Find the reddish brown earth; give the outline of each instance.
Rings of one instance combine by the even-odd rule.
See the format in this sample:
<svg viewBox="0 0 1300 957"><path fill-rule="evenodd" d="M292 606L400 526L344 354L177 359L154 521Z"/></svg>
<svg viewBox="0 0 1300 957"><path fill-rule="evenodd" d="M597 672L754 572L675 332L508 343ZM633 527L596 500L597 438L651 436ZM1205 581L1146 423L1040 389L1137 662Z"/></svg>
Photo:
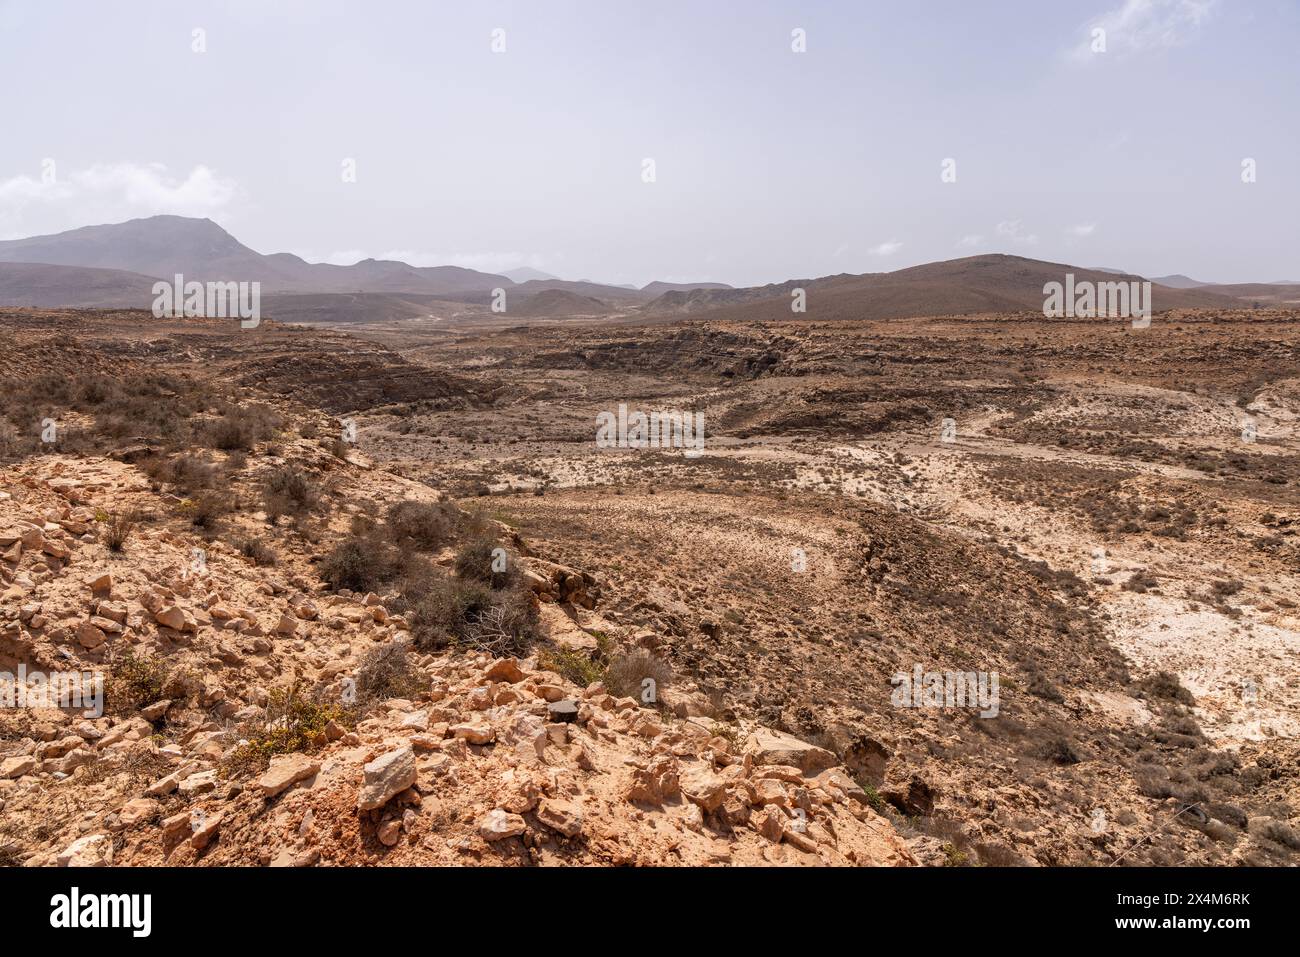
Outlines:
<svg viewBox="0 0 1300 957"><path fill-rule="evenodd" d="M54 543L1 562L5 665L75 662L111 673L126 649L170 665L168 704L156 718L111 704L104 719L8 713L0 741L1 847L8 863L54 864L79 838L78 861L111 852L118 863L558 863L1287 864L1296 853L1300 642L1296 415L1300 414L1300 313L1284 310L1165 312L1147 328L1009 314L885 321L601 323L349 325L352 335L266 323L254 331L218 321L158 322L138 313L4 313L1 531L38 529ZM405 639L413 584L387 580L368 596L322 581L327 558L353 526L403 499L443 505L461 517L426 560L455 581L474 534L506 548L538 606L537 635L512 682L491 677L495 654L464 643L401 650L412 682L336 716L341 735L274 756L271 767L232 759L288 683L331 708L372 650ZM704 451L596 448L596 416L619 408L703 412ZM891 678L914 669L999 675L997 715L965 707L897 708ZM415 780L374 809L358 809L367 763L410 744ZM619 681L633 660L663 688L650 704L574 684L576 660ZM315 493L303 509L271 515L266 483L288 465L300 470ZM244 449L211 446L233 407L262 424ZM107 518L129 507L143 517L120 553L109 552ZM81 625L121 603L126 625L101 641ZM548 695L580 702L576 724L548 723ZM240 550L250 536L277 552L275 566L259 565ZM112 596L93 595L86 577L111 568ZM171 462L197 456L214 474L200 481ZM153 797L144 792L172 773L193 783ZM203 579L186 573L193 547L208 555ZM59 444L39 442L43 419L60 422ZM184 618L181 632L157 620L173 604ZM125 395L104 396L89 381L123 383ZM269 798L275 779L315 769ZM217 497L213 522L194 520Z"/></svg>

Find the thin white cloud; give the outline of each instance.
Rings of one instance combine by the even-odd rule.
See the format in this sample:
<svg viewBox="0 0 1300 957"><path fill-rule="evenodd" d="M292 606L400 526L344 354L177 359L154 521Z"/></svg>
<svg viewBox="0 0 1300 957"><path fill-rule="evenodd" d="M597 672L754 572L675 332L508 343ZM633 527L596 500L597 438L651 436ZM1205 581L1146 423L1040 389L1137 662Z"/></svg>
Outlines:
<svg viewBox="0 0 1300 957"><path fill-rule="evenodd" d="M883 257L892 255L900 250L904 246L902 242L895 240L888 240L868 249L869 254L875 256Z"/></svg>
<svg viewBox="0 0 1300 957"><path fill-rule="evenodd" d="M979 234L969 234L960 238L955 244L958 248L972 248L984 245L985 237Z"/></svg>
<svg viewBox="0 0 1300 957"><path fill-rule="evenodd" d="M1092 235L1096 228L1096 224L1092 223L1072 225L1066 230L1070 235L1079 238L1084 238Z"/></svg>
<svg viewBox="0 0 1300 957"><path fill-rule="evenodd" d="M91 224L117 222L133 218L161 214L213 217L227 212L239 194L237 183L200 164L183 177L173 176L163 164L101 163L84 169L65 171L56 161L36 175L22 174L0 181L0 232L29 235Z"/></svg>
<svg viewBox="0 0 1300 957"><path fill-rule="evenodd" d="M1025 231L1022 221L1018 220L1006 220L998 223L996 227L997 235L1010 243L1018 245L1035 245L1039 242L1037 235Z"/></svg>
<svg viewBox="0 0 1300 957"><path fill-rule="evenodd" d="M1083 37L1068 53L1075 61L1086 61L1110 55L1126 56L1179 46L1189 40L1211 16L1218 0L1126 0L1121 6L1100 15L1082 28ZM1094 47L1097 41L1094 30L1104 30L1105 52L1100 54Z"/></svg>

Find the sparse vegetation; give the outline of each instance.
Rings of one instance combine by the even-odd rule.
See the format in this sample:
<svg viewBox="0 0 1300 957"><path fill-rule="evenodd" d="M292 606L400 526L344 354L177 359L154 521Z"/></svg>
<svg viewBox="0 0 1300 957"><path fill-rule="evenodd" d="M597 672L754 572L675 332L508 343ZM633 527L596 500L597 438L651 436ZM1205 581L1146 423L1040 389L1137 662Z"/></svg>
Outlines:
<svg viewBox="0 0 1300 957"><path fill-rule="evenodd" d="M183 501L180 507L182 513L195 528L214 533L218 528L222 518L229 514L233 508L231 499L226 493L207 491Z"/></svg>
<svg viewBox="0 0 1300 957"><path fill-rule="evenodd" d="M455 508L448 503L423 502L412 500L404 500L391 505L386 516L389 533L395 542L408 543L421 550L430 551L440 548L445 544L455 525Z"/></svg>
<svg viewBox="0 0 1300 957"><path fill-rule="evenodd" d="M483 582L495 589L509 588L518 576L513 559L494 539L481 536L472 539L460 548L453 567L461 578Z"/></svg>
<svg viewBox="0 0 1300 957"><path fill-rule="evenodd" d="M617 654L611 659L605 672L605 684L611 694L620 697L631 697L638 701L661 706L660 692L671 684L672 672L668 664L647 651L638 650L627 654ZM655 697L648 699L644 698L647 680L653 683L649 686Z"/></svg>
<svg viewBox="0 0 1300 957"><path fill-rule="evenodd" d="M206 424L201 437L205 444L222 451L251 451L257 442L272 433L279 421L267 407L261 405L227 406L218 418Z"/></svg>
<svg viewBox="0 0 1300 957"><path fill-rule="evenodd" d="M1170 701L1189 706L1195 705L1195 700L1192 694L1184 687L1176 674L1168 671L1158 671L1141 683L1141 687L1149 694L1157 699Z"/></svg>
<svg viewBox="0 0 1300 957"><path fill-rule="evenodd" d="M251 560L259 567L268 567L277 565L278 557L274 549L262 538L251 536L243 536L236 543L236 547L242 556Z"/></svg>
<svg viewBox="0 0 1300 957"><path fill-rule="evenodd" d="M398 550L373 526L363 522L355 524L351 532L334 546L321 563L319 571L322 578L336 590L347 589L357 592L371 591L394 579L403 567L404 559Z"/></svg>
<svg viewBox="0 0 1300 957"><path fill-rule="evenodd" d="M589 655L581 650L565 648L546 648L539 655L539 664L542 668L552 671L578 686L584 688L596 682L602 681L604 677L604 667Z"/></svg>
<svg viewBox="0 0 1300 957"><path fill-rule="evenodd" d="M308 698L296 684L287 688L272 690L263 715L247 724L240 732L246 742L237 746L223 762L222 771L226 776L243 777L263 770L274 755L315 750L324 743L326 726L332 721L349 728L355 719L350 710L338 704L330 704Z"/></svg>
<svg viewBox="0 0 1300 957"><path fill-rule="evenodd" d="M394 640L377 645L366 652L355 674L356 705L358 710L365 711L375 703L388 698L411 698L426 688L426 681L413 667L410 656L410 643L404 640Z"/></svg>
<svg viewBox="0 0 1300 957"><path fill-rule="evenodd" d="M273 521L281 516L297 517L316 508L318 497L311 478L300 466L289 464L273 469L264 483L263 502L268 518Z"/></svg>
<svg viewBox="0 0 1300 957"><path fill-rule="evenodd" d="M164 699L170 670L165 660L157 656L136 653L128 650L113 660L104 685L105 706L106 712L122 715L133 715L141 709Z"/></svg>
<svg viewBox="0 0 1300 957"><path fill-rule="evenodd" d="M109 513L98 512L96 518L104 527L104 541L110 552L121 553L134 531L139 522L139 517L137 512L133 510L119 510Z"/></svg>

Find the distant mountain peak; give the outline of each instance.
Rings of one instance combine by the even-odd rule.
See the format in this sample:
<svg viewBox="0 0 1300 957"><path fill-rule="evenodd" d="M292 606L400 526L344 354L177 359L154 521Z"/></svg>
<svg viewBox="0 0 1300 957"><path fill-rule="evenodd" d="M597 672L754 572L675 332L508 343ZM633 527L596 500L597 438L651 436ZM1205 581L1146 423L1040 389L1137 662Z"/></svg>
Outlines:
<svg viewBox="0 0 1300 957"><path fill-rule="evenodd" d="M534 280L547 281L558 280L559 277L528 266L522 266L504 271L500 273L516 283L522 283Z"/></svg>
<svg viewBox="0 0 1300 957"><path fill-rule="evenodd" d="M505 277L457 267L417 268L403 262L370 258L349 266L307 262L300 257L285 253L265 255L248 248L212 219L163 214L112 224L89 226L50 235L0 242L0 263L35 263L115 270L168 279L177 274L196 281L245 281L261 283L265 292L326 293L402 293L438 296L477 293L510 283Z"/></svg>

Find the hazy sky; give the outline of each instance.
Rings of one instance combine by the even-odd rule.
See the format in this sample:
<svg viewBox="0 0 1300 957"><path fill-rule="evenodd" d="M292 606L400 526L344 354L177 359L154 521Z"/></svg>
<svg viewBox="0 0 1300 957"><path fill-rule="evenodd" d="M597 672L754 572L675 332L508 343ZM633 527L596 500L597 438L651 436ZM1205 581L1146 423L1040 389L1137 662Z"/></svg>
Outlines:
<svg viewBox="0 0 1300 957"><path fill-rule="evenodd" d="M743 285L844 272L879 271L992 250L1155 275L1176 272L1216 281L1300 279L1300 3L1294 0L1014 0L931 2L634 2L624 0L498 2L67 0L0 0L0 239L166 212L210 217L254 249L344 263L371 256L498 270L526 264L567 278L622 282L711 279ZM1106 52L1091 52L1093 28L1106 30ZM956 160L956 183L940 181L944 159ZM1256 183L1242 183L1242 161L1255 160ZM806 53L791 50L795 29L806 31ZM356 182L343 182L344 159L356 160ZM194 52L196 27L205 31L206 52ZM504 30L504 52L493 52L493 30ZM642 180L646 158L654 160L655 182Z"/></svg>

